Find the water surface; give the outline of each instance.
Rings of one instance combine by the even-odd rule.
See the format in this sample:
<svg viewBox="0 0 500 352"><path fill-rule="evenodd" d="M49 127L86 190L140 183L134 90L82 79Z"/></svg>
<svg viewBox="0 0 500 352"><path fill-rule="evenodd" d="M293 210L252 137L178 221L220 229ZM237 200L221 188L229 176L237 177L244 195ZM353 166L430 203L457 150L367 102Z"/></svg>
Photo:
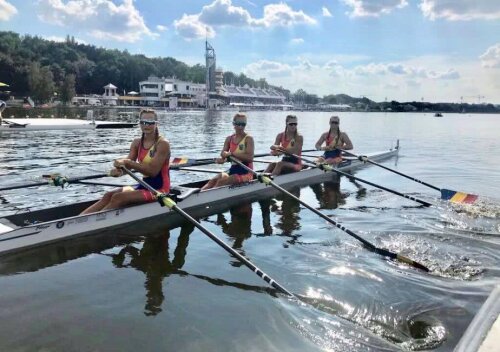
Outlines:
<svg viewBox="0 0 500 352"><path fill-rule="evenodd" d="M410 201L345 179L338 185L325 183L293 190L294 194L376 245L418 260L432 269L429 274L386 260L362 247L354 238L331 226L293 200L283 196L239 206L200 220L204 225L299 297L300 301L290 300L275 292L249 270L188 224L173 229L153 228L148 235L137 236L132 228L52 245L0 259L0 350L109 351L162 350L202 351L215 350L240 351L342 351L453 350L466 327L500 277L500 201L497 190L500 180L498 131L500 127L500 115L447 114L439 119L430 114L340 113L342 129L348 133L359 153L388 149L400 139L401 155L383 164L441 187L476 193L483 197L479 206L453 207L438 200L438 192L373 166L356 172L356 176L406 192L436 204L433 208L423 208ZM109 169L112 159L127 154L130 142L140 132L133 130L9 132L0 134L0 185L39 179L40 174L60 172L71 177ZM212 157L218 153L225 137L232 132L231 113L178 112L160 114L161 131L171 142L173 156ZM96 198L109 187L74 185L61 190L47 186L3 192L0 196L0 216L8 214ZM249 112L248 130L255 138L257 152L265 152L284 125L285 112ZM305 137L304 149L311 149L319 135L328 128L329 113L295 112L299 117L299 129ZM174 184L208 177L204 174L171 171ZM113 110L102 110L105 119L117 119ZM111 181L126 183L126 178Z"/></svg>

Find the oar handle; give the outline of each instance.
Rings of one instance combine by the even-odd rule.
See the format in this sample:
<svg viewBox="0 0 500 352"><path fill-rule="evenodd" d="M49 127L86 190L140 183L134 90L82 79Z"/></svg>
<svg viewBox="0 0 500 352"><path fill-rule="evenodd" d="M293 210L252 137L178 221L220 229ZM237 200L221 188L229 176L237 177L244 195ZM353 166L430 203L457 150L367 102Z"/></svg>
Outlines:
<svg viewBox="0 0 500 352"><path fill-rule="evenodd" d="M291 297L295 297L292 293L286 289L272 278L235 250L228 245L207 229L182 209L167 195L159 192L151 186L138 177L125 167L121 168L130 176L144 187L154 194L161 206L165 206L175 211L191 223L196 227L230 254L241 262L271 286L281 292Z"/></svg>

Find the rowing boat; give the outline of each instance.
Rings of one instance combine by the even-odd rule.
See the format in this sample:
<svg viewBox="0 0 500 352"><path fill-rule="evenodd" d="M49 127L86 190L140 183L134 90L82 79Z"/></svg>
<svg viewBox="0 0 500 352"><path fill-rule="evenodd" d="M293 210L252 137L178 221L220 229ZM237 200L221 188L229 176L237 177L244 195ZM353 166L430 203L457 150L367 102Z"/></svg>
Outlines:
<svg viewBox="0 0 500 352"><path fill-rule="evenodd" d="M41 118L10 118L8 119L4 119L0 127L0 131L8 131L12 132L19 131L59 130L67 130L84 129L88 130L97 129L111 129L132 128L138 125L135 123L129 123L109 121L95 121L75 119Z"/></svg>
<svg viewBox="0 0 500 352"><path fill-rule="evenodd" d="M95 234L106 230L128 226L139 223L145 227L151 224L164 226L177 224L181 222L181 218L176 213L152 203L138 205L117 209L102 211L85 215L78 214L97 200L93 200L41 210L21 213L10 215L0 218L0 255L35 247L80 236ZM243 202L249 202L271 196L277 193L275 189L255 180L242 184L215 188L204 191L199 190L208 180L172 186L172 195L180 207L196 217L206 216ZM325 172L317 168L304 167L302 171L278 176L273 179L277 184L285 188L290 188L328 181L339 182L339 176L333 172ZM347 158L337 168L343 171L351 171L369 165L355 158ZM372 160L381 161L397 155L399 149L395 148L365 155Z"/></svg>

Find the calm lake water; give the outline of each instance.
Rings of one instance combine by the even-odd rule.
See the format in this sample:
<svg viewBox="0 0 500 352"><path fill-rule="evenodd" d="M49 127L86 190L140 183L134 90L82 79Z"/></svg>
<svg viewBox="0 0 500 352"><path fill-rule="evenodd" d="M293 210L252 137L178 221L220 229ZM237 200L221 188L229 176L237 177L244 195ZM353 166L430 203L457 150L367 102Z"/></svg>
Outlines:
<svg viewBox="0 0 500 352"><path fill-rule="evenodd" d="M445 114L444 118L426 114L340 113L342 130L347 131L358 153L386 150L401 139L400 156L383 164L438 186L479 194L481 204L467 207L454 207L439 201L436 191L373 166L357 171L355 175L436 203L435 207L425 209L406 199L343 179L340 186L325 184L293 190L294 194L376 245L407 256L430 267L429 274L387 260L363 248L358 241L320 219L293 200L283 197L247 204L201 219L201 223L302 299L299 303L269 290L263 281L190 225L152 230L146 237L124 230L53 245L0 259L0 351L154 351L167 350L198 351L345 351L452 350L500 277L500 141L500 115ZM37 179L40 175L55 172L76 176L109 170L112 160L127 153L131 140L140 133L137 129L125 130L65 131L0 133L0 186ZM231 112L180 112L160 114L161 131L171 142L173 156L213 157L219 152L225 137L232 132ZM96 198L109 187L73 185L64 189L42 187L3 192L0 196L0 215ZM249 112L248 131L255 137L257 153L266 152L284 125L285 112ZM319 135L328 128L329 113L297 112L305 149L311 149ZM204 174L171 171L174 184L208 177ZM104 119L116 119L116 111L103 109ZM113 182L127 182L126 177Z"/></svg>

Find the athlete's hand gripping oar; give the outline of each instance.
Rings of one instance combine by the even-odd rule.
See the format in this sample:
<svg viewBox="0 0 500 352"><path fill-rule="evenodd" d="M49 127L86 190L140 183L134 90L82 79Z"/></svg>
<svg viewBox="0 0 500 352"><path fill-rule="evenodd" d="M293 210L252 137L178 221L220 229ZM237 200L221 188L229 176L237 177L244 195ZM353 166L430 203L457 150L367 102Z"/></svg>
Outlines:
<svg viewBox="0 0 500 352"><path fill-rule="evenodd" d="M352 231L346 228L342 225L336 222L321 212L311 206L272 181L269 177L262 175L248 167L235 157L231 156L229 158L234 162L255 175L260 182L273 187L299 202L301 204L328 222L350 235L365 245L370 250L380 255L395 259L419 269L429 272L429 269L423 265L409 258L382 248L379 248L361 237Z"/></svg>
<svg viewBox="0 0 500 352"><path fill-rule="evenodd" d="M357 177L346 173L342 171L337 169L329 164L323 163L318 164L313 161L289 152L280 148L279 151L287 155L300 159L314 167L319 168L324 171L332 171L338 174L358 181L386 191L397 195L416 202L428 207L434 205L432 204L414 197L409 195L407 195L397 191L371 182Z"/></svg>
<svg viewBox="0 0 500 352"><path fill-rule="evenodd" d="M274 288L283 293L294 298L294 295L256 266L251 262L225 243L188 214L182 209L170 198L166 194L162 194L138 177L125 167L121 167L125 172L140 184L154 194L161 206L165 206L175 211L191 223L230 254L241 262Z"/></svg>
<svg viewBox="0 0 500 352"><path fill-rule="evenodd" d="M111 176L107 173L100 174L92 175L77 177L66 177L59 174L46 175L42 176L47 179L42 182L29 183L9 186L4 187L0 188L0 191L10 190L23 188L40 186L47 185L51 185L64 187L67 184L69 184L84 180L94 179L99 178L107 177Z"/></svg>
<svg viewBox="0 0 500 352"><path fill-rule="evenodd" d="M346 150L342 150L342 152L355 157L362 161L375 165L392 172L416 182L433 189L440 191L441 195L441 199L446 200L457 203L464 203L471 204L475 202L478 197L477 195L460 192L448 189L443 189L425 182L380 164L376 162L371 160L366 156L358 155Z"/></svg>

